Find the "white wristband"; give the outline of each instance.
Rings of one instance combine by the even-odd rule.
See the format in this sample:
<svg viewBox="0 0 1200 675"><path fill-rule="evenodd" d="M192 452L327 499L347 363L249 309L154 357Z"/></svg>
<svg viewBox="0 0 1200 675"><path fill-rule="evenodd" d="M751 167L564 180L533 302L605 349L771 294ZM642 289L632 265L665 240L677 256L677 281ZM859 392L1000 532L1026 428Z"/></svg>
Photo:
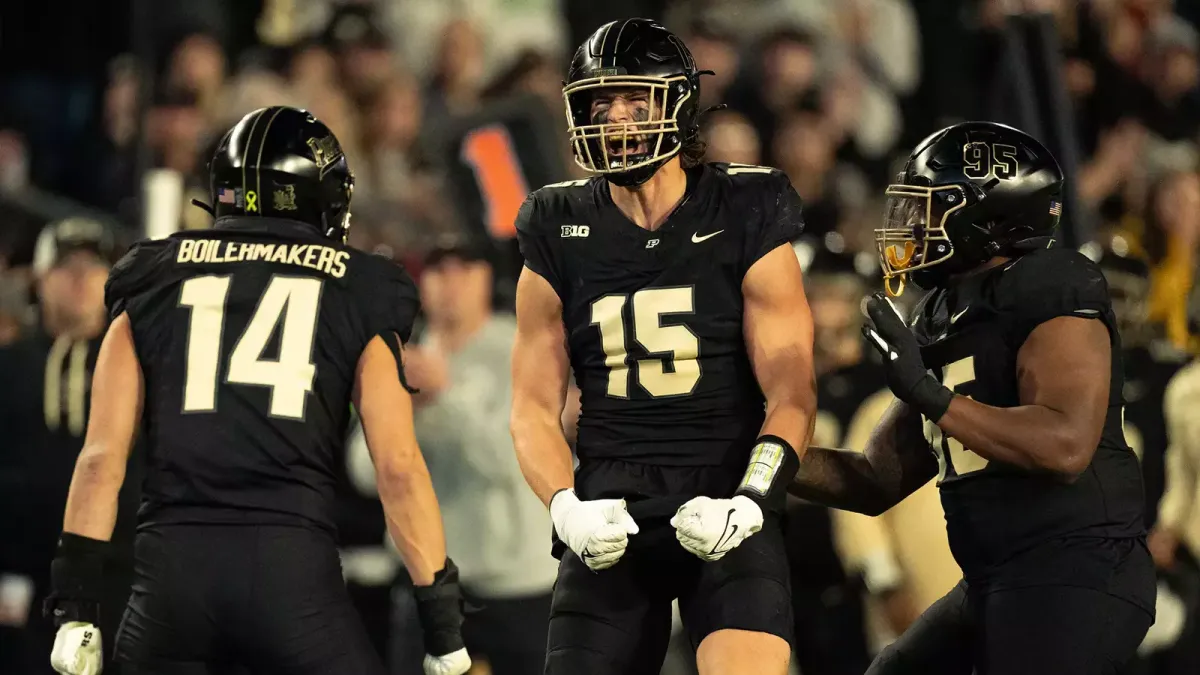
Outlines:
<svg viewBox="0 0 1200 675"><path fill-rule="evenodd" d="M556 531L562 539L561 522L570 511L574 509L580 502L573 489L564 489L558 491L552 498L549 507L550 515Z"/></svg>

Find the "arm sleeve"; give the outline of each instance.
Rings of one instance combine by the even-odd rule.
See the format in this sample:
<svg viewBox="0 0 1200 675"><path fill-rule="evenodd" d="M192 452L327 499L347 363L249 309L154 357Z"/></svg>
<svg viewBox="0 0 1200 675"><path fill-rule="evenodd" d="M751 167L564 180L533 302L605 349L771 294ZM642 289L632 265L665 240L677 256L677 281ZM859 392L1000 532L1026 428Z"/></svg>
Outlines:
<svg viewBox="0 0 1200 675"><path fill-rule="evenodd" d="M802 234L804 227L802 211L802 200L784 174L773 174L768 184L770 192L763 198L767 203L763 211L767 214L760 229L752 235L747 243L746 262L744 269L748 271L757 261L779 246L793 242Z"/></svg>
<svg viewBox="0 0 1200 675"><path fill-rule="evenodd" d="M1021 345L1033 330L1041 324L1061 316L1098 319L1104 322L1115 337L1115 321L1109 300L1107 284L1100 268L1080 253L1069 249L1051 249L1029 254L1030 259L1022 259L1006 272L1015 286L1008 295L1015 304L1013 332L1016 346Z"/></svg>
<svg viewBox="0 0 1200 675"><path fill-rule="evenodd" d="M515 223L520 250L526 267L548 281L558 294L563 298L563 288L551 248L551 241L547 235L543 224L537 199L537 192L528 196L519 210Z"/></svg>

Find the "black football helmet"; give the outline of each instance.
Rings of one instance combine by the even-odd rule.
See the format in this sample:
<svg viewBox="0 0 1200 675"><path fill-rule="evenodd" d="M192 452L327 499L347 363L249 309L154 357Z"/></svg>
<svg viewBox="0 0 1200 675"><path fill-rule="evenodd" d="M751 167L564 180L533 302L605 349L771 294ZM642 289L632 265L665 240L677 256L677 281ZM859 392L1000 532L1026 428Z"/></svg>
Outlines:
<svg viewBox="0 0 1200 675"><path fill-rule="evenodd" d="M943 129L924 139L911 154L896 182L886 189L887 202L884 227L876 231L876 242L887 290L892 296L902 293L907 279L928 290L944 284L951 275L968 271L999 255L1014 256L1051 245L1062 211L1063 174L1055 158L1039 141L1017 129L993 122L966 122Z"/></svg>
<svg viewBox="0 0 1200 675"><path fill-rule="evenodd" d="M275 106L254 111L242 118L220 141L209 165L211 212L215 217L232 216L264 216L286 218L312 224L326 237L344 243L350 227L349 207L353 190L354 180L340 144L329 128L307 111L289 107Z"/></svg>
<svg viewBox="0 0 1200 675"><path fill-rule="evenodd" d="M678 37L660 25L648 19L627 19L606 24L593 33L575 53L563 89L569 133L577 164L589 172L603 174L613 184L629 187L644 183L671 157L699 135L699 75L692 54ZM610 122L604 104L593 105L614 93L630 98L631 119Z"/></svg>

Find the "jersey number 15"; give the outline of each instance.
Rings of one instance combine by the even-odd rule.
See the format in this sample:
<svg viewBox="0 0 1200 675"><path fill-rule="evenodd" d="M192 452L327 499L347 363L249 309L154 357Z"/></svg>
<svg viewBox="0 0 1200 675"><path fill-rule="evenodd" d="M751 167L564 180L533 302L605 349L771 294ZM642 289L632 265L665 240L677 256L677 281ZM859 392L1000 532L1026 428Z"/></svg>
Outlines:
<svg viewBox="0 0 1200 675"><path fill-rule="evenodd" d="M303 421L308 393L312 390L317 367L312 362L312 352L323 281L313 278L276 275L272 277L259 299L254 312L229 356L224 383L270 387L269 415ZM231 276L203 276L189 279L182 284L179 304L190 309L183 407L185 413L215 412L218 372L221 368L221 348ZM281 320L278 357L274 361L262 358L267 345Z"/></svg>
<svg viewBox="0 0 1200 675"><path fill-rule="evenodd" d="M688 395L693 392L701 374L699 360L699 339L689 328L683 325L662 325L662 316L674 314L692 314L694 310L694 287L645 288L630 295L606 295L591 304L591 323L598 326L608 374L606 393L609 397L629 398L631 364L628 355L627 341L631 337L649 354L665 354L673 366L669 372L663 358L651 358L634 361L632 365L639 385L654 398ZM626 321L625 310L627 304L631 306L632 322Z"/></svg>

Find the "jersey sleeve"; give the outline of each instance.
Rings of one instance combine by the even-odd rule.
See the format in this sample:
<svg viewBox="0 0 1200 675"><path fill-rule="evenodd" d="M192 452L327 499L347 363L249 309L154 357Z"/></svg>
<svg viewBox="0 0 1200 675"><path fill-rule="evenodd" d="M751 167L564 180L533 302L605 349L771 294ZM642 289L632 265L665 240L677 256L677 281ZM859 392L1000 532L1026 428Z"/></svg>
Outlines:
<svg viewBox="0 0 1200 675"><path fill-rule="evenodd" d="M528 196L520 208L515 223L520 251L526 267L546 279L561 297L563 287L552 249L554 242L548 235L544 214L544 207L539 201L539 190Z"/></svg>
<svg viewBox="0 0 1200 675"><path fill-rule="evenodd" d="M1072 316L1103 321L1115 338L1116 326L1105 278L1099 267L1085 256L1071 249L1047 249L1027 254L1005 271L1002 290L1013 317L1013 331L1016 345L1021 345L1037 326L1060 316Z"/></svg>
<svg viewBox="0 0 1200 675"><path fill-rule="evenodd" d="M420 306L416 285L409 274L397 264L378 258L377 270L370 282L372 288L363 291L363 296L368 298L365 321L366 333L363 347L377 336L381 337L392 352L397 364L402 384L411 392L406 380L403 367L403 345L409 341Z"/></svg>
<svg viewBox="0 0 1200 675"><path fill-rule="evenodd" d="M761 183L766 193L763 197L765 217L760 228L748 238L747 245L745 270L749 270L757 261L779 246L793 242L802 234L804 227L801 199L785 174L781 172L773 172Z"/></svg>
<svg viewBox="0 0 1200 675"><path fill-rule="evenodd" d="M137 296L150 288L153 284L159 256L168 245L166 241L153 241L147 240L135 244L111 269L105 287L105 304L111 321L129 309L129 305Z"/></svg>

